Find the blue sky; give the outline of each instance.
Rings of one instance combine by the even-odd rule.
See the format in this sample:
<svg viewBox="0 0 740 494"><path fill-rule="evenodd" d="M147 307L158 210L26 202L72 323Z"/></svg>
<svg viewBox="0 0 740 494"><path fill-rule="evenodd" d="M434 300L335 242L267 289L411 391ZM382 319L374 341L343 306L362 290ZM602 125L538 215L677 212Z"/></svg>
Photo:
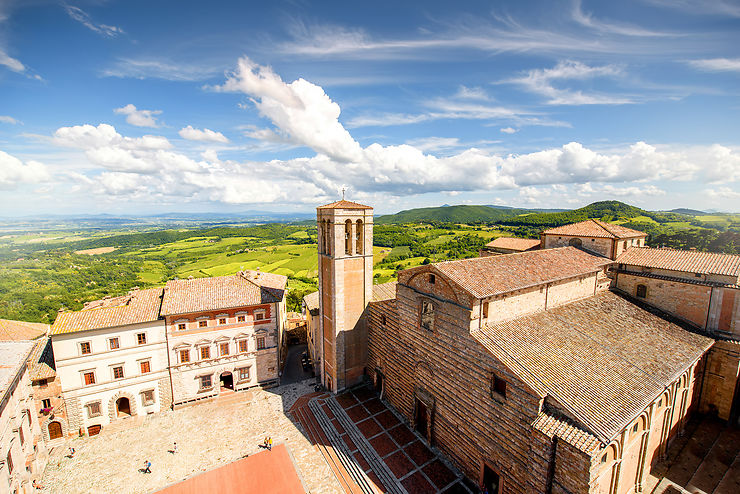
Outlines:
<svg viewBox="0 0 740 494"><path fill-rule="evenodd" d="M597 200L616 199L650 209L683 207L740 211L740 1L708 0L438 2L278 2L190 2L96 1L60 2L0 0L0 217L44 213L153 213L164 211L312 210L316 205L336 199L345 186L349 198L374 205L378 213L445 204L502 204L526 207L578 207Z"/></svg>

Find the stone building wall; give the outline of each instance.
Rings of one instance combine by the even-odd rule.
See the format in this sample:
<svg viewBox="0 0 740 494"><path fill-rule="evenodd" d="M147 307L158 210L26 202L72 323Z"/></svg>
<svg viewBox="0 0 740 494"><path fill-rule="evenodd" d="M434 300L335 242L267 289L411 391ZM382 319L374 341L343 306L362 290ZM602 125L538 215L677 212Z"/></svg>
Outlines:
<svg viewBox="0 0 740 494"><path fill-rule="evenodd" d="M581 247L614 260L613 253L613 240L610 238L603 238L579 236L559 235L543 235L544 239L543 244L544 248L550 248L561 247L571 245L572 239L581 239Z"/></svg>
<svg viewBox="0 0 740 494"><path fill-rule="evenodd" d="M740 342L734 341L717 341L708 353L701 397L700 412L714 414L723 420L738 419L740 400L737 396L738 382L740 378ZM733 401L735 401L735 406L733 409ZM734 416L730 415L734 412Z"/></svg>
<svg viewBox="0 0 740 494"><path fill-rule="evenodd" d="M370 304L368 371L375 377L378 370L383 373L384 395L397 410L415 427L416 400L424 402L430 412L428 436L432 444L444 451L470 479L479 479L484 462L501 476L507 492L526 492L532 469L530 453L531 424L539 409L539 397L473 339L469 333L471 309L441 296L449 289L438 278L434 281L439 290L433 299L435 306L434 330L428 331L419 327L418 319L420 300L430 296L419 292L412 279L409 286L398 283L397 300ZM492 396L491 382L493 373L507 383L506 398ZM428 278L417 276L419 283L427 283ZM465 294L457 293L455 297L458 301L465 298ZM385 315L386 325L381 324Z"/></svg>
<svg viewBox="0 0 740 494"><path fill-rule="evenodd" d="M653 278L620 271L615 274L615 288L633 297L637 297L637 285L645 285L647 289L646 298L638 298L662 310L672 314L703 329L707 322L709 305L712 288L708 286Z"/></svg>
<svg viewBox="0 0 740 494"><path fill-rule="evenodd" d="M66 406L62 394L62 390L60 380L56 377L52 377L41 381L33 381L33 395L38 421L41 428L41 432L45 440L50 440L48 427L51 422L58 422L62 428L63 437L67 435L69 430L67 419ZM50 400L52 407L52 412L42 412L44 399Z"/></svg>

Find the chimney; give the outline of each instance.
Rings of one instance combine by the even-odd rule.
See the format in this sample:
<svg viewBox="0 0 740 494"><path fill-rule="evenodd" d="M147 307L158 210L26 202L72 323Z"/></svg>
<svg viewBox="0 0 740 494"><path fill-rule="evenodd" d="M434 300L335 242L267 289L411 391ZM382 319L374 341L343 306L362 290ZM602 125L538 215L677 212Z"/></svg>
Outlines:
<svg viewBox="0 0 740 494"><path fill-rule="evenodd" d="M193 280L194 278L193 274L192 276L191 274L189 277L188 275L188 280Z"/></svg>

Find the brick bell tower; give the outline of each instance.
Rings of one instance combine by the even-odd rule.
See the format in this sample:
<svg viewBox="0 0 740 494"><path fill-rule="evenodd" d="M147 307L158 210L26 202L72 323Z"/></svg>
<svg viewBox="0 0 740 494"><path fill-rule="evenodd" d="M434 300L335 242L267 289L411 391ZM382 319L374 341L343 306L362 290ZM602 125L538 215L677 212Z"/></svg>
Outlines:
<svg viewBox="0 0 740 494"><path fill-rule="evenodd" d="M373 211L371 207L343 200L317 207L319 294L320 321L319 331L322 350L321 369L322 384L333 393L362 382L367 356L367 332L362 316L367 305L372 300L373 260Z"/></svg>

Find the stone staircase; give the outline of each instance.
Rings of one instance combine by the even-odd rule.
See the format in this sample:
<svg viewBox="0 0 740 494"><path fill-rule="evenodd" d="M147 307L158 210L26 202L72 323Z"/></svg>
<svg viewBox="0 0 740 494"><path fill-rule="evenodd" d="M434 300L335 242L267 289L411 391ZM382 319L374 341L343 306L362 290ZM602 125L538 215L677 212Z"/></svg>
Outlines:
<svg viewBox="0 0 740 494"><path fill-rule="evenodd" d="M718 421L707 419L699 423L683 446L668 470L652 492L656 494L735 494L740 493L740 429L726 426Z"/></svg>

